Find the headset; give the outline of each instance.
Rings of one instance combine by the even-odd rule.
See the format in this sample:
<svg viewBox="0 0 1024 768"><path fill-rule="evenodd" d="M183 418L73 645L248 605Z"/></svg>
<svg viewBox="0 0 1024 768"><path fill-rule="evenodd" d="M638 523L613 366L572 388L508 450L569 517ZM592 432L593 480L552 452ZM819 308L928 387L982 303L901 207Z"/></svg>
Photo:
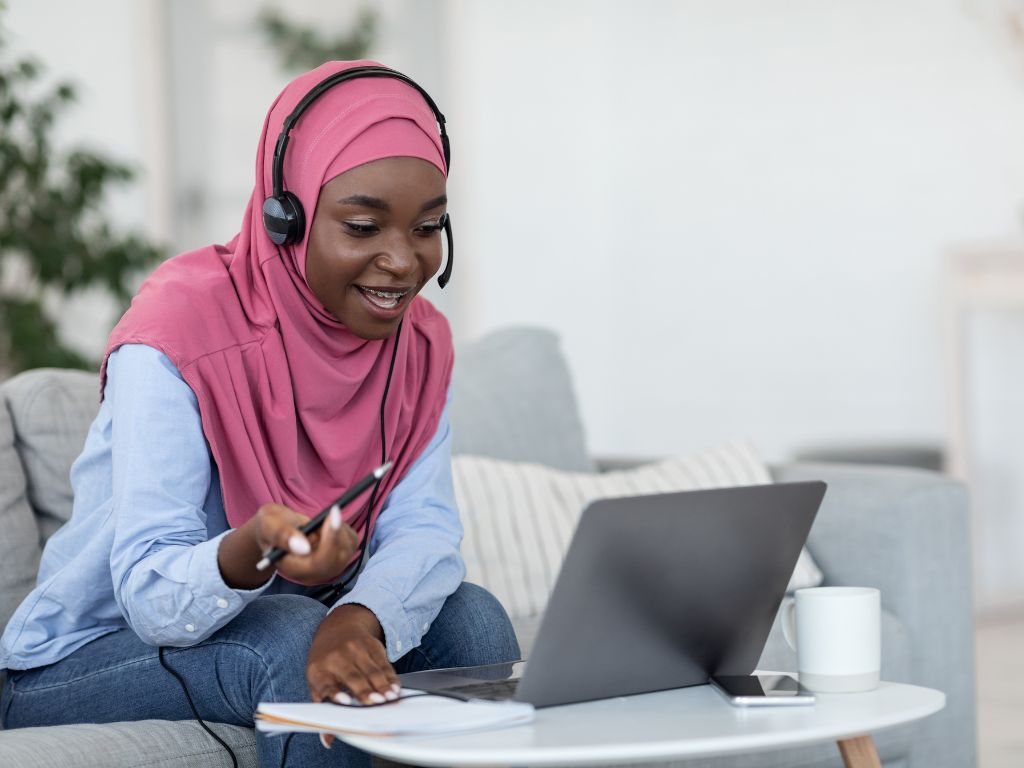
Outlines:
<svg viewBox="0 0 1024 768"><path fill-rule="evenodd" d="M306 217L300 200L296 195L284 189L283 176L284 159L292 128L309 106L325 92L338 85L355 79L373 77L385 77L401 81L413 88L421 95L432 111L438 124L446 169L450 169L450 144L446 129L446 121L436 104L426 91L409 77L395 70L378 66L360 66L336 73L324 79L309 91L286 118L275 146L272 167L272 195L265 199L262 208L262 221L270 240L278 246L297 243L304 237L306 229ZM445 213L442 220L448 247L448 257L446 266L437 281L442 290L451 279L454 247L450 215Z"/></svg>

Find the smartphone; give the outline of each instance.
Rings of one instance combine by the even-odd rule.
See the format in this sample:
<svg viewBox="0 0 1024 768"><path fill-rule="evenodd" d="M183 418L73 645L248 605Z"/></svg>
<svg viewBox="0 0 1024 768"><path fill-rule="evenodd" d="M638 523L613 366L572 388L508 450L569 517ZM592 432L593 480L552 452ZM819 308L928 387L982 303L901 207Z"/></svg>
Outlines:
<svg viewBox="0 0 1024 768"><path fill-rule="evenodd" d="M809 705L815 702L814 694L799 684L796 678L787 674L756 674L745 676L712 676L711 683L733 706L766 706Z"/></svg>

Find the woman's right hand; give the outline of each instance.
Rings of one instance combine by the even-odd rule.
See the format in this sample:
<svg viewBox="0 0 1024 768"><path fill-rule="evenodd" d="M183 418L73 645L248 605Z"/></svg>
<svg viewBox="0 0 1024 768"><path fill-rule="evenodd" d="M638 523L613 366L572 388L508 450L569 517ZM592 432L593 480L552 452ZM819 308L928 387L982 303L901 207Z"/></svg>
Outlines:
<svg viewBox="0 0 1024 768"><path fill-rule="evenodd" d="M219 548L218 561L225 583L232 588L249 589L258 587L272 575L272 570L256 571L256 565L265 550L275 546L288 553L274 564L274 568L291 581L306 585L316 585L331 582L342 573L358 547L358 536L350 526L344 523L338 510L333 510L319 529L305 536L298 529L309 519L284 505L270 503L261 506L256 515L226 537Z"/></svg>

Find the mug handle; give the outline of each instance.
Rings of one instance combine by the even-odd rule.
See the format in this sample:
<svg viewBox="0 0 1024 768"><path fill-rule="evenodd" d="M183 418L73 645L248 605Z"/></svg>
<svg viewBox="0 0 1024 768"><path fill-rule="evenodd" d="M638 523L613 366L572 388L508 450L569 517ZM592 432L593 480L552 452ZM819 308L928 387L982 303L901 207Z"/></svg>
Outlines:
<svg viewBox="0 0 1024 768"><path fill-rule="evenodd" d="M795 598L791 598L784 607L781 619L781 624L784 637L787 643L793 651L797 652L797 636L795 620L796 602Z"/></svg>

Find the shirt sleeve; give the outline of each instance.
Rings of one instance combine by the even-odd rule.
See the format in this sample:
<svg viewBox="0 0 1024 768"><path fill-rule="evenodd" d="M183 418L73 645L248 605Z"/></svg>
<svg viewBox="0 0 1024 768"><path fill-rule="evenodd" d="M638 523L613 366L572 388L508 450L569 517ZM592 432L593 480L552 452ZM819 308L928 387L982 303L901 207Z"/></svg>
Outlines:
<svg viewBox="0 0 1024 768"><path fill-rule="evenodd" d="M435 435L410 469L389 495L371 533L367 563L352 589L334 605L359 604L374 612L383 629L388 658L393 662L418 646L446 600L462 584L466 571L459 549L463 532L456 505L451 470L451 434L446 403Z"/></svg>
<svg viewBox="0 0 1024 768"><path fill-rule="evenodd" d="M209 539L204 506L211 483L211 462L202 428L196 397L171 361L159 351L144 345L124 345L109 357L105 396L111 406L113 487L112 510L115 520L110 562L115 599L127 622L144 642L152 645L189 646L198 643L231 620L273 580L254 590L232 589L224 583L217 560L219 543L229 531Z"/></svg>

